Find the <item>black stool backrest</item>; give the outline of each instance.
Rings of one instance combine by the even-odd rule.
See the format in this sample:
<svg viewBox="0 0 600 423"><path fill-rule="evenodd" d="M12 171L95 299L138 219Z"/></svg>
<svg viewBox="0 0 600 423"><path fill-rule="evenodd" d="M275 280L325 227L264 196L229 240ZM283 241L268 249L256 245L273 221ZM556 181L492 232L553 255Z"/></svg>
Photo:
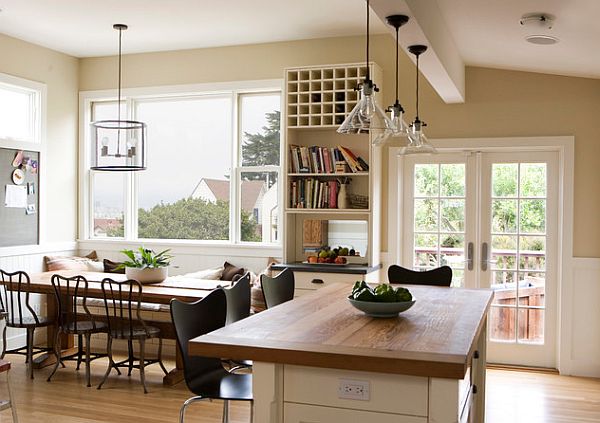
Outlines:
<svg viewBox="0 0 600 423"><path fill-rule="evenodd" d="M94 329L96 329L95 321L86 304L88 291L88 282L85 277L80 275L72 277L65 277L55 274L51 278L51 282L54 289L55 297L58 308L58 313L57 317L59 325L66 330L70 329L76 332L78 331L78 323L82 321L91 321ZM82 300L82 306L84 313L80 314L78 310L77 298Z"/></svg>
<svg viewBox="0 0 600 423"><path fill-rule="evenodd" d="M138 331L142 329L146 332L146 336L150 336L145 323L141 316L142 284L136 280L116 281L109 278L104 278L101 285L104 299L104 303L108 326L110 332L121 334L132 339L134 334L134 329Z"/></svg>
<svg viewBox="0 0 600 423"><path fill-rule="evenodd" d="M18 271L11 273L0 270L2 285L0 291L0 307L3 312L8 313L7 322L9 326L23 324L24 318L30 315L32 316L36 324L40 323L39 317L29 302L30 296L29 291L30 279L27 273L23 271Z"/></svg>
<svg viewBox="0 0 600 423"><path fill-rule="evenodd" d="M215 289L202 299L195 302L189 303L175 299L171 299L171 313L172 321L175 327L177 341L181 352L184 368L184 376L189 389L193 390L191 383L198 375L207 373L213 370L223 369L220 358L214 358L195 356L190 356L188 352L188 343L191 339L211 332L224 326L226 321L226 313L227 301L223 289Z"/></svg>
<svg viewBox="0 0 600 423"><path fill-rule="evenodd" d="M266 307L270 308L293 299L294 295L295 285L294 274L290 269L286 268L280 273L276 277L272 277L262 274L260 279L261 283L261 286L265 300Z"/></svg>
<svg viewBox="0 0 600 423"><path fill-rule="evenodd" d="M388 269L388 281L392 284L405 284L426 285L450 287L452 280L452 269L448 266L444 266L426 271L416 271L396 265L391 265Z"/></svg>
<svg viewBox="0 0 600 423"><path fill-rule="evenodd" d="M226 295L227 305L227 314L226 323L227 325L250 316L251 298L250 273L248 272L235 282L231 287L223 288Z"/></svg>

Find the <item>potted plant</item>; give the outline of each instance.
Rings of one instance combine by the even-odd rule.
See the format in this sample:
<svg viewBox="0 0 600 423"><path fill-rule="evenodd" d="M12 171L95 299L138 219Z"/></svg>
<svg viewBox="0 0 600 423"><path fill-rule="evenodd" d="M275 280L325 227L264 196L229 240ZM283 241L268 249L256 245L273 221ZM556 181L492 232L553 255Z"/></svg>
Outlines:
<svg viewBox="0 0 600 423"><path fill-rule="evenodd" d="M172 255L169 254L169 249L156 253L152 250L140 246L137 251L125 249L120 252L125 254L129 260L123 262L121 267L124 267L127 278L136 280L143 284L156 283L164 281L168 275L168 268Z"/></svg>

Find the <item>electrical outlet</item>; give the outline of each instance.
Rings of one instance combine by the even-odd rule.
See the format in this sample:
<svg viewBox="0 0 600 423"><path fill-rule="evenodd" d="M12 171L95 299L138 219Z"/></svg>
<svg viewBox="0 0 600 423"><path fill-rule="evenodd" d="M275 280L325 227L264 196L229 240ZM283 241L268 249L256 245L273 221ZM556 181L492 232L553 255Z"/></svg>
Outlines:
<svg viewBox="0 0 600 423"><path fill-rule="evenodd" d="M370 382L363 380L343 379L339 379L338 397L344 399L350 399L368 401L370 400Z"/></svg>

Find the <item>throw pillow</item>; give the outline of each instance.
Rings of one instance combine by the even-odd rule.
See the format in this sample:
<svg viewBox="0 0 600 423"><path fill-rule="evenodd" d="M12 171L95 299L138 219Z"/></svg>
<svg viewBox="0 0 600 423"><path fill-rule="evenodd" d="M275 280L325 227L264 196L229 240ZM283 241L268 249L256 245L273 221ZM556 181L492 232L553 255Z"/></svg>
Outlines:
<svg viewBox="0 0 600 423"><path fill-rule="evenodd" d="M224 266L220 266L215 268L207 269L195 272L184 274L183 277L188 278L200 279L207 280L223 280L222 278L224 270Z"/></svg>
<svg viewBox="0 0 600 423"><path fill-rule="evenodd" d="M222 280L233 281L233 279L234 275L238 275L243 276L245 272L245 269L243 268L238 267L231 264L226 261L223 266L224 268L223 273L220 279Z"/></svg>
<svg viewBox="0 0 600 423"><path fill-rule="evenodd" d="M102 271L101 265L101 263L96 262L97 256L96 251L93 251L84 257L72 256L45 256L44 259L45 264L48 271L70 270L83 271Z"/></svg>
<svg viewBox="0 0 600 423"><path fill-rule="evenodd" d="M260 279L258 275L253 272L250 272L251 290L251 313L254 314L266 310L266 305L264 297L260 283Z"/></svg>
<svg viewBox="0 0 600 423"><path fill-rule="evenodd" d="M104 258L103 263L103 269L105 273L125 274L125 268L119 268L117 267L121 265L121 263L112 261Z"/></svg>

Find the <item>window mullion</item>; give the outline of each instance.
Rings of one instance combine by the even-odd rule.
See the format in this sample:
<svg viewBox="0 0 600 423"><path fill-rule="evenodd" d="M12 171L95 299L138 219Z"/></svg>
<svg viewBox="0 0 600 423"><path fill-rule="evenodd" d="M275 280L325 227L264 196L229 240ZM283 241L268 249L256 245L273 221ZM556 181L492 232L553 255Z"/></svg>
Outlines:
<svg viewBox="0 0 600 423"><path fill-rule="evenodd" d="M231 168L232 168L230 184L230 208L229 212L230 220L229 226L230 232L230 241L238 244L241 240L241 214L239 205L241 196L241 173L239 168L240 164L240 151L241 147L240 136L240 109L239 105L240 97L238 91L232 91L232 117L231 115L232 128Z"/></svg>

